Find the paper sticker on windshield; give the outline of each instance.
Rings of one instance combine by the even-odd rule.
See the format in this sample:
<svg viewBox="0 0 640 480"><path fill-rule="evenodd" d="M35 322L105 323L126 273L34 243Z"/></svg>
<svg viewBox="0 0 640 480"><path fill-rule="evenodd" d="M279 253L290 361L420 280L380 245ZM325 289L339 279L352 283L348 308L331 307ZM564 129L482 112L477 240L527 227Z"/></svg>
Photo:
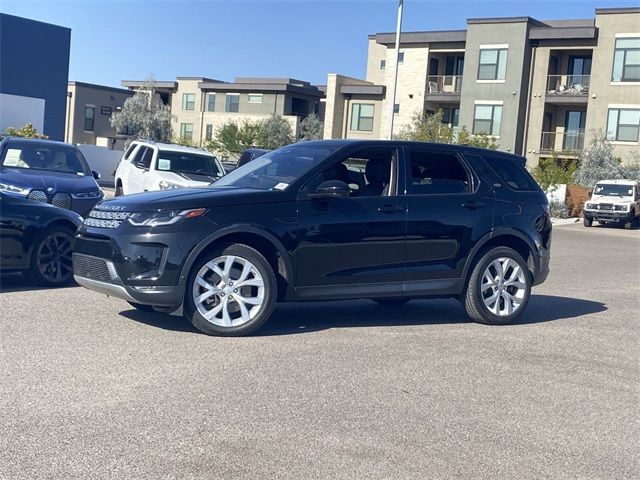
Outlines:
<svg viewBox="0 0 640 480"><path fill-rule="evenodd" d="M170 170L171 166L171 161L167 159L158 159L158 170L163 170L167 171Z"/></svg>
<svg viewBox="0 0 640 480"><path fill-rule="evenodd" d="M288 187L288 183L281 183L283 182L276 184L273 188L277 190L284 190Z"/></svg>

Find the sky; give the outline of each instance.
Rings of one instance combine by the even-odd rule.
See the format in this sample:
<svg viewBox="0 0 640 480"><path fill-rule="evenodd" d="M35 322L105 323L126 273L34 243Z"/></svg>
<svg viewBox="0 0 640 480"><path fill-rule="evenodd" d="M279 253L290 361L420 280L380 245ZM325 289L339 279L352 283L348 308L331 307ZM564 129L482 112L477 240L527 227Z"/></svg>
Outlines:
<svg viewBox="0 0 640 480"><path fill-rule="evenodd" d="M95 0L0 0L0 12L72 28L69 80L116 86L123 80L141 80L152 77L158 80L172 80L179 76L207 77L227 81L244 76L289 77L325 85L328 72L363 78L366 72L367 36L374 33L395 31L398 0L182 0L103 1ZM530 16L538 19L593 18L595 8L640 5L640 0L491 0L487 1L433 0L404 0L403 31L461 29L466 28L466 18L508 16Z"/></svg>

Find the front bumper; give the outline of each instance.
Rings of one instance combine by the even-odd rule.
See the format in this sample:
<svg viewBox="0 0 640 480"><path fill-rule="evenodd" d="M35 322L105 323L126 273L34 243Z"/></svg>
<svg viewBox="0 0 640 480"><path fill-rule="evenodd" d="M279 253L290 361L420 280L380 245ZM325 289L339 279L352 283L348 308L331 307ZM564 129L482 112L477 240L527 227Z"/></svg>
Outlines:
<svg viewBox="0 0 640 480"><path fill-rule="evenodd" d="M113 263L106 259L78 253L73 253L74 278L79 285L95 291L131 302L160 307L169 311L177 310L181 305L184 294L184 287L176 286L137 286L125 285L119 276Z"/></svg>
<svg viewBox="0 0 640 480"><path fill-rule="evenodd" d="M600 210L584 210L584 217L589 220L596 221L615 221L619 222L628 220L631 216L631 211Z"/></svg>

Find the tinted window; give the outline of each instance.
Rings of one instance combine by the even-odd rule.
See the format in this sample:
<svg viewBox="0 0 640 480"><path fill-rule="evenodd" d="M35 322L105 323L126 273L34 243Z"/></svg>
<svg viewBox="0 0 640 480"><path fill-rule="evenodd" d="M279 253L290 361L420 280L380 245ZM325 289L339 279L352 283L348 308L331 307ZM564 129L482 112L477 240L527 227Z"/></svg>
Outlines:
<svg viewBox="0 0 640 480"><path fill-rule="evenodd" d="M411 150L410 155L411 191L414 194L456 194L469 192L471 186L469 176L466 170L456 155L445 153L422 150Z"/></svg>
<svg viewBox="0 0 640 480"><path fill-rule="evenodd" d="M538 188L537 184L525 169L524 165L517 160L499 156L491 157L485 156L486 161L495 171L502 180L505 183L514 190L537 190Z"/></svg>
<svg viewBox="0 0 640 480"><path fill-rule="evenodd" d="M124 158L125 160L129 159L130 156L133 152L137 146L137 144L133 144L131 145L130 145L126 152L125 151Z"/></svg>
<svg viewBox="0 0 640 480"><path fill-rule="evenodd" d="M214 156L202 155L185 152L163 151L159 151L156 163L156 170L177 172L216 176L220 176L223 174L220 170Z"/></svg>
<svg viewBox="0 0 640 480"><path fill-rule="evenodd" d="M37 140L32 143L14 143L10 142L4 152L1 163L3 167L52 171L85 175L89 174L89 170L83 158L78 150L65 144L55 144L45 143L39 144Z"/></svg>

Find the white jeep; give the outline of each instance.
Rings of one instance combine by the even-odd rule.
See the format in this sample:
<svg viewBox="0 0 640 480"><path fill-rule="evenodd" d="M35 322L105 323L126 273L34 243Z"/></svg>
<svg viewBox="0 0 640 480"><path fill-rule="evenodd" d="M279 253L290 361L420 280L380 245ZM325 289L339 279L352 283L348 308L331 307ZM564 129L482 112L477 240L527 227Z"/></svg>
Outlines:
<svg viewBox="0 0 640 480"><path fill-rule="evenodd" d="M147 191L187 187L199 187L208 185L224 175L224 170L219 160L209 152L201 149L171 144L166 144L149 141L134 141L126 151L117 168L115 175L116 196Z"/></svg>
<svg viewBox="0 0 640 480"><path fill-rule="evenodd" d="M594 220L603 223L615 222L618 223L623 223L626 229L632 229L640 223L640 182L632 180L604 180L597 183L594 188L592 196L585 204L584 213L584 227L591 227Z"/></svg>

